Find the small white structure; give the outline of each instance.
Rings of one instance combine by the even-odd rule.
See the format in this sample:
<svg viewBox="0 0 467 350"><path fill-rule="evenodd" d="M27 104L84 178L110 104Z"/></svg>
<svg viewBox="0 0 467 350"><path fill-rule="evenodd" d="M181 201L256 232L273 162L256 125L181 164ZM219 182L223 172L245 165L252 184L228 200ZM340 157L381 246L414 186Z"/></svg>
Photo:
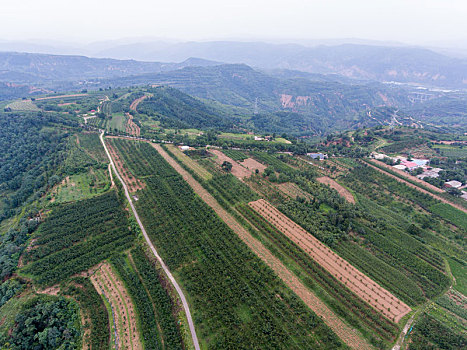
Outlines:
<svg viewBox="0 0 467 350"><path fill-rule="evenodd" d="M450 181L449 181L444 184L446 187L451 188L458 188L462 186L462 183L458 181L454 180Z"/></svg>
<svg viewBox="0 0 467 350"><path fill-rule="evenodd" d="M400 170L405 170L407 167L406 166L402 164L397 164L399 165L394 165L393 167Z"/></svg>
<svg viewBox="0 0 467 350"><path fill-rule="evenodd" d="M189 150L191 148L188 146L182 146L180 147L181 151L185 151L184 152Z"/></svg>

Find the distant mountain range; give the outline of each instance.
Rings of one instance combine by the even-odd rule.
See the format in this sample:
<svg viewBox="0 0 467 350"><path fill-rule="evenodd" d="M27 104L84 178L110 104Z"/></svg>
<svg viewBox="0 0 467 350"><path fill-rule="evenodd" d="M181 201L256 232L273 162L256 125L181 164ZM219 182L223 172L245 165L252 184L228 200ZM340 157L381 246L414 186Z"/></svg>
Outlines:
<svg viewBox="0 0 467 350"><path fill-rule="evenodd" d="M103 58L126 59L118 62L114 60L94 60L88 57L66 56L70 64L85 68L84 72L89 72L89 76L101 77L118 76L170 70L180 68L175 64L164 64L159 62L183 62L193 56L203 60L227 63L243 63L259 69L283 69L322 74L334 74L353 79L418 84L446 88L467 89L467 59L450 57L425 48L402 46L383 46L356 44L322 45L312 47L296 44L275 44L260 42L246 42L224 41L171 43L159 41L137 42L118 42L97 43L79 48L70 46L57 46L41 44L11 43L0 42L0 50L20 50L29 48L33 51L74 53L80 52L89 56ZM46 56L31 57L26 55L13 57L21 62L30 60L36 68L40 57L40 64L46 65ZM57 56L49 56L50 64L54 65L65 59ZM1 70L9 70L3 63L7 59L3 54L0 59ZM73 69L69 72L75 77L77 73Z"/></svg>

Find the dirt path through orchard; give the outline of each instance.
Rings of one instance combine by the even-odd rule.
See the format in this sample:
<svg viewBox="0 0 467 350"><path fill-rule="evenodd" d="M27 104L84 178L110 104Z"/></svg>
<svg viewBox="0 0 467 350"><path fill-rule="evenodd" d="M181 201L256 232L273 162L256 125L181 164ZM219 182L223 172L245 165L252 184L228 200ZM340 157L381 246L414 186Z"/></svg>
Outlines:
<svg viewBox="0 0 467 350"><path fill-rule="evenodd" d="M336 334L340 338L349 346L354 349L372 349L372 346L355 330L350 327L335 315L315 294L305 287L301 281L283 265L281 261L265 248L263 244L252 236L248 231L235 220L235 218L222 208L212 195L207 192L199 183L157 144L151 144L163 157L184 179L192 188L221 218L268 266L273 269L285 284L295 292L297 296L329 326Z"/></svg>

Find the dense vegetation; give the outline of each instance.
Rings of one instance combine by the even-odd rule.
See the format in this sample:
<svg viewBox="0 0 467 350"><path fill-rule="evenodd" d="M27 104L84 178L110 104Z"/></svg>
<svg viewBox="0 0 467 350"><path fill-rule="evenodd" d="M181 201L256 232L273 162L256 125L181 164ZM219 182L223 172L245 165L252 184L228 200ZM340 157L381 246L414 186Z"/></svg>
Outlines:
<svg viewBox="0 0 467 350"><path fill-rule="evenodd" d="M61 349L65 350L78 349L80 342L80 332L78 307L75 302L66 300L62 297L58 298L45 296L38 296L29 301L24 305L16 317L13 329L7 334L2 336L0 340L2 347L12 349L30 350Z"/></svg>
<svg viewBox="0 0 467 350"><path fill-rule="evenodd" d="M47 285L59 282L69 276L87 269L108 257L115 251L123 250L131 245L135 235L128 229L128 221L115 192L111 191L100 196L68 204L59 205L52 211L36 235L33 249L25 253L25 262L31 262L22 269L23 274L31 275L38 284Z"/></svg>
<svg viewBox="0 0 467 350"><path fill-rule="evenodd" d="M128 142L121 140L114 140L116 145L134 174L145 177L147 188L141 192L137 205L147 231L170 269L176 272L190 299L193 307L194 318L200 332L200 337L205 340L210 348L285 348L290 349L308 347L312 344L316 348L339 348L343 346L335 335L290 292L278 279L240 240L191 189L184 181L162 158L150 145L142 144L138 148Z"/></svg>
<svg viewBox="0 0 467 350"><path fill-rule="evenodd" d="M88 342L92 350L107 350L109 347L110 334L109 325L109 319L107 309L102 298L97 292L90 280L82 277L74 277L65 287L63 285L62 294L73 297L89 318L84 327L90 327L90 339L83 339Z"/></svg>
<svg viewBox="0 0 467 350"><path fill-rule="evenodd" d="M162 280L155 268L145 255L141 247L131 250L131 260L122 255L114 257L111 261L113 265L124 282L135 304L140 320L142 336L144 343L145 349L178 349L182 348L182 344L181 335L174 316L175 310L175 306L168 293L161 284Z"/></svg>
<svg viewBox="0 0 467 350"><path fill-rule="evenodd" d="M32 114L26 113L20 115L16 114L5 113L0 115L0 147L2 151L0 155L0 187L2 204L0 206L0 220L15 214L15 210L24 204L27 200L31 201L40 197L48 186L55 184L52 176L63 158L61 151L64 147L63 140L68 134L57 128L51 127L56 123L62 123L72 125L73 123L57 116Z"/></svg>
<svg viewBox="0 0 467 350"><path fill-rule="evenodd" d="M426 350L445 349L450 350L465 349L467 346L467 338L463 335L457 334L432 317L424 313L421 318L414 327L409 348L411 350Z"/></svg>

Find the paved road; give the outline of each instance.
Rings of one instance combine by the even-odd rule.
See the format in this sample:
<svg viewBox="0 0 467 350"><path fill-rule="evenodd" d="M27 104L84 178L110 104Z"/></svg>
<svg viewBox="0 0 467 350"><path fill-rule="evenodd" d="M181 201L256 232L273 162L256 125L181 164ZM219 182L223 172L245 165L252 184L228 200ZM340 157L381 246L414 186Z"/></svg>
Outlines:
<svg viewBox="0 0 467 350"><path fill-rule="evenodd" d="M129 202L134 215L140 227L144 237L151 250L161 265L164 271L169 279L176 290L182 302L185 311L189 326L192 338L193 343L196 350L200 350L199 344L194 325L189 308L188 302L187 302L182 290L176 281L168 268L162 259L157 252L145 230L145 229L138 215L131 198L127 187L117 170L104 141L104 132L102 131L100 135L100 139L103 146L110 161L110 163L117 177L122 184L125 192L126 197Z"/></svg>

